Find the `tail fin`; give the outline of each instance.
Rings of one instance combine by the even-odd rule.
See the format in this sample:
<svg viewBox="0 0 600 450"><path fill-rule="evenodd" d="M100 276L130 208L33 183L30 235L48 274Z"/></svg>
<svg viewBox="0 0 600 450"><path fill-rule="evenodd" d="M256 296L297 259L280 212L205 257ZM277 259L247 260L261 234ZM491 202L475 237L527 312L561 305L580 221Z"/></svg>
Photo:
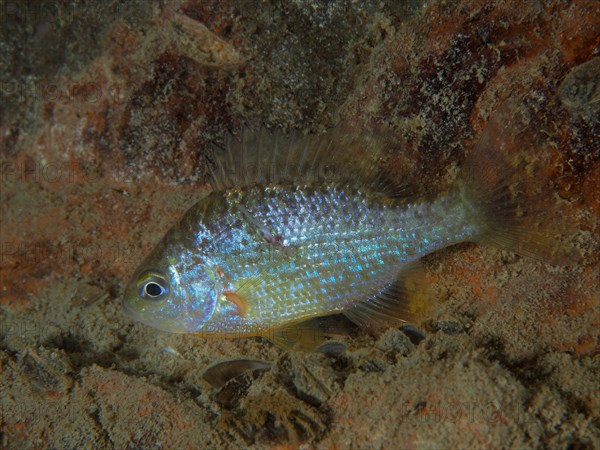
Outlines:
<svg viewBox="0 0 600 450"><path fill-rule="evenodd" d="M481 231L476 241L554 264L559 265L576 262L581 256L564 241L569 236L573 236L576 228L572 215L561 209L552 192L552 184L550 179L539 173L528 175L528 163L523 160L524 155L519 151L524 146L518 141L514 119L517 107L514 102L508 101L495 113L469 155L460 176L459 184L464 200L474 207L481 222Z"/></svg>

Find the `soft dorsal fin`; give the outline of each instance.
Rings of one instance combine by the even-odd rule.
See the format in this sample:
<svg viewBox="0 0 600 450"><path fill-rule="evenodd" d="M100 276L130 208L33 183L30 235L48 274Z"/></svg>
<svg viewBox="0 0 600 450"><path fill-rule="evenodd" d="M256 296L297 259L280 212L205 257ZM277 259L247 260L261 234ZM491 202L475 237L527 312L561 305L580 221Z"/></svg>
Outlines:
<svg viewBox="0 0 600 450"><path fill-rule="evenodd" d="M267 130L263 128L256 130L244 129L237 135L228 134L225 138L222 146L214 144L209 147L207 162L209 167L211 187L216 191L239 187L270 184L308 184L316 182L347 184L396 197L406 195L406 187L387 178L382 171L388 155L385 150L386 142L383 136L367 133L345 132L338 127L320 135L304 135L299 132L286 134Z"/></svg>

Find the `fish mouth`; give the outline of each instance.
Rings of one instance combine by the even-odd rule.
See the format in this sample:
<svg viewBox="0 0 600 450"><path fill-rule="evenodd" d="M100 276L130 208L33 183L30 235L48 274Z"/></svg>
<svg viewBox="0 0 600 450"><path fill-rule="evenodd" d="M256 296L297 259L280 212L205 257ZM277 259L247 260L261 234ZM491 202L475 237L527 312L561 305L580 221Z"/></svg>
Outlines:
<svg viewBox="0 0 600 450"><path fill-rule="evenodd" d="M135 320L140 321L141 321L141 318L139 312L131 306L130 302L126 299L128 298L124 296L122 299L122 308L125 315Z"/></svg>
<svg viewBox="0 0 600 450"><path fill-rule="evenodd" d="M143 312L136 308L132 302L128 300L128 299L125 295L122 300L122 309L124 314L131 319L144 325L163 331L174 333L184 333L188 331L184 330L180 330L177 328L173 328L163 321L148 316L143 314Z"/></svg>

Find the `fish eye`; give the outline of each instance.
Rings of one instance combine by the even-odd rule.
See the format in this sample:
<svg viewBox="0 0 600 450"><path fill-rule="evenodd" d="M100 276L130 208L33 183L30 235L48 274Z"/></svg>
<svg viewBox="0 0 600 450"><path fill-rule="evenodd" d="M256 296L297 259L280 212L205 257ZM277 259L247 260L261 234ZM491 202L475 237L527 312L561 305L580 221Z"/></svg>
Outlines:
<svg viewBox="0 0 600 450"><path fill-rule="evenodd" d="M139 286L140 286L140 296L145 299L152 300L157 300L164 296L168 291L168 284L166 280L154 274L149 274L141 278Z"/></svg>
<svg viewBox="0 0 600 450"><path fill-rule="evenodd" d="M164 292L164 288L160 285L157 283L152 281L147 283L146 283L144 287L144 294L147 296L152 298L157 297L163 294Z"/></svg>

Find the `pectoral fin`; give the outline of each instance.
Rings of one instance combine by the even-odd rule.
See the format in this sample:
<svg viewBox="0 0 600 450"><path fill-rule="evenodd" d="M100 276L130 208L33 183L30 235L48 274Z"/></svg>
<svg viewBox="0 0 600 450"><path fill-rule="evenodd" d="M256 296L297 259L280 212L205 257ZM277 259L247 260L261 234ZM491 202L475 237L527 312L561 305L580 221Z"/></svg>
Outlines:
<svg viewBox="0 0 600 450"><path fill-rule="evenodd" d="M247 299L243 296L233 291L225 291L223 294L227 300L236 305L238 312L239 316L243 317L246 316L249 308L249 304Z"/></svg>

